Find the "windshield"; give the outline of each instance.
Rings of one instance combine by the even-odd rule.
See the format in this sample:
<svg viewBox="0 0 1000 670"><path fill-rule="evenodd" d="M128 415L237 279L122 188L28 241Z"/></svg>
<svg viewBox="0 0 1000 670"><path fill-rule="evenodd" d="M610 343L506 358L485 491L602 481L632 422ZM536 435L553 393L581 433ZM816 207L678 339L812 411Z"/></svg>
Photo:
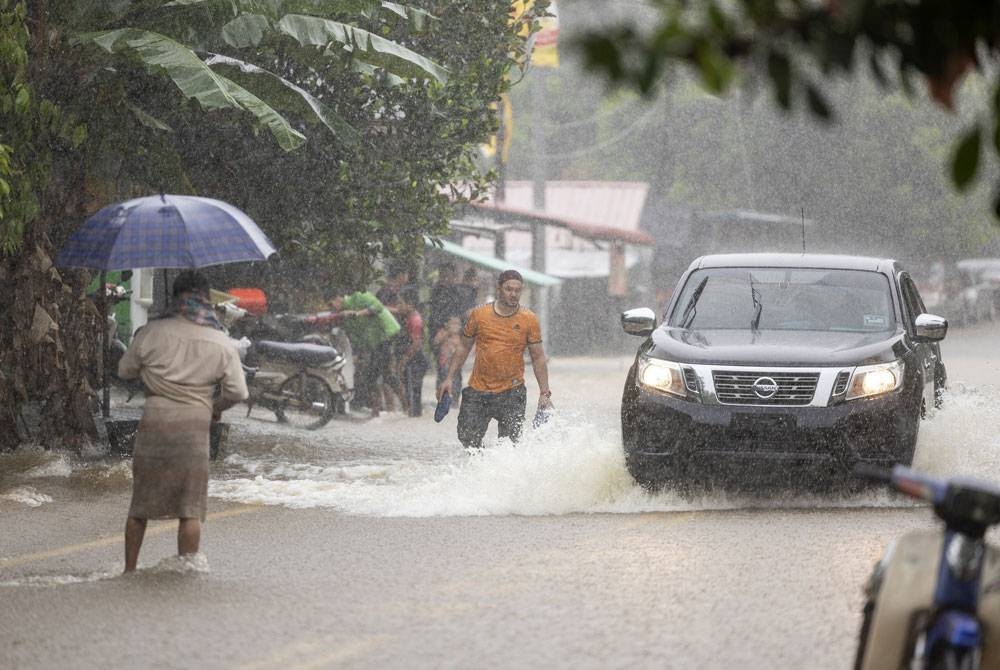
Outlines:
<svg viewBox="0 0 1000 670"><path fill-rule="evenodd" d="M669 326L697 329L798 330L865 332L891 331L896 327L888 280L882 274L868 271L784 268L714 268L692 272L669 318Z"/></svg>

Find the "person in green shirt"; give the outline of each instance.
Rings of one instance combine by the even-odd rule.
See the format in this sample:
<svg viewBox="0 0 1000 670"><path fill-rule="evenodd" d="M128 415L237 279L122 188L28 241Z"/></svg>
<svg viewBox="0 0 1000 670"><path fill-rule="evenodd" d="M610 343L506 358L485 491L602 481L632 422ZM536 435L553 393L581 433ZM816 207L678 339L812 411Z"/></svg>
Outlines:
<svg viewBox="0 0 1000 670"><path fill-rule="evenodd" d="M339 318L337 320L350 340L353 348L359 353L361 367L355 390L362 399L367 397L373 418L381 412L381 386L391 360L391 340L400 330L400 325L389 310L371 293L364 291L349 293L343 289L334 289L329 295L329 304Z"/></svg>

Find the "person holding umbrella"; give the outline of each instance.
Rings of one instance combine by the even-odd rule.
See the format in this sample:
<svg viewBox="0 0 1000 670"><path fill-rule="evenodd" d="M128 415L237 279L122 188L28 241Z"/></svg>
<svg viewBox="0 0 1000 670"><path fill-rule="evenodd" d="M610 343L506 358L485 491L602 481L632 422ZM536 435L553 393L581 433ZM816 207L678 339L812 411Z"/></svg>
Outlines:
<svg viewBox="0 0 1000 670"><path fill-rule="evenodd" d="M125 530L125 573L135 571L148 519L178 518L179 522L177 540L179 557L191 556L199 552L201 525L206 515L211 423L219 420L222 411L249 397L238 352L234 343L222 330L209 299L209 282L197 270L184 270L174 280L171 310L167 316L152 321L136 332L131 344L119 363L119 376L125 379L141 378L145 388L146 401L133 452L133 492Z"/></svg>

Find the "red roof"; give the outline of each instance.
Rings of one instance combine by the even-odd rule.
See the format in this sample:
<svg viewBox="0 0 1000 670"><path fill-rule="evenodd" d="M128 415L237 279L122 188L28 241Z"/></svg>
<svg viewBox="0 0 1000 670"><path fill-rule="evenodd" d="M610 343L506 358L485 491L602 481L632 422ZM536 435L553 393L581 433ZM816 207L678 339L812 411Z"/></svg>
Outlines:
<svg viewBox="0 0 1000 670"><path fill-rule="evenodd" d="M568 229L575 235L586 239L619 242L642 246L654 246L654 239L646 233L638 230L629 230L608 225L602 225L571 220L566 218L555 216L547 211L543 213L535 210L512 206L505 203L469 203L474 208L483 212L487 212L505 219L518 219Z"/></svg>

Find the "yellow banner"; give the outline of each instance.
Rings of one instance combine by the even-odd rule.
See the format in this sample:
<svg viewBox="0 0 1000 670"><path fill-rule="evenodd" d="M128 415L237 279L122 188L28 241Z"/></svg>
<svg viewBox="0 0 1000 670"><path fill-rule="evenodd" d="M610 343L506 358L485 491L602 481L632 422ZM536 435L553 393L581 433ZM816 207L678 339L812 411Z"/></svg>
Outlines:
<svg viewBox="0 0 1000 670"><path fill-rule="evenodd" d="M542 17L538 20L540 30L532 35L531 61L532 65L543 67L558 67L558 56L557 47L559 27L556 1L552 0L547 10L550 15ZM511 17L511 23L516 22L523 14L534 6L534 0L514 0L512 4ZM519 34L523 37L529 37L529 28L524 25Z"/></svg>

